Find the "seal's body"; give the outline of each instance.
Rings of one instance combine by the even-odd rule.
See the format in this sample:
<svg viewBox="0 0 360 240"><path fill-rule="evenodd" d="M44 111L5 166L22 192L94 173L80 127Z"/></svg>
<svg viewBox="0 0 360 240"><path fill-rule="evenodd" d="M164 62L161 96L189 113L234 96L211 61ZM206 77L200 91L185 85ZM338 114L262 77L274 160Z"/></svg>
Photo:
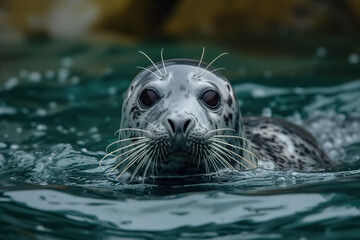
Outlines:
<svg viewBox="0 0 360 240"><path fill-rule="evenodd" d="M313 136L306 130L288 121L281 119L265 117L252 117L243 117L243 122L246 136L250 141L252 145L252 149L257 155L261 159L261 163L264 168L269 168L279 170L283 170L290 169L307 171L317 169L317 170L327 168L333 165L332 163L324 152L319 147Z"/></svg>
<svg viewBox="0 0 360 240"><path fill-rule="evenodd" d="M303 129L291 123L284 120L260 117L248 117L243 121L236 95L228 80L215 69L208 65L195 60L177 59L158 63L146 68L135 77L125 95L119 132L119 146L117 150L117 164L113 169L119 168L120 172L119 177L128 175L132 178L136 176L164 176L206 174L218 171L222 169L245 170L253 169L259 166L271 166L275 169L284 169L288 168L304 170L314 168L323 168L329 165L329 161L325 154L319 149L310 134Z"/></svg>

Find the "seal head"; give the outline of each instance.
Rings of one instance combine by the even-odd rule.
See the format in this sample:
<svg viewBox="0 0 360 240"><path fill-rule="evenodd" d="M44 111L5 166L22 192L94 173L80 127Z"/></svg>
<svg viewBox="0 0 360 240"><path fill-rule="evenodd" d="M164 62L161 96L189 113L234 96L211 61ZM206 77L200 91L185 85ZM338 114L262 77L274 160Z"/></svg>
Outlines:
<svg viewBox="0 0 360 240"><path fill-rule="evenodd" d="M121 156L119 168L122 173L126 171L132 172L132 178L137 174L167 176L203 174L218 171L224 168L228 168L241 170L255 168L258 163L245 138L241 121L240 110L236 95L228 80L215 69L204 63L198 61L186 59L175 59L155 64L145 69L136 76L127 90L122 110L122 117L119 134L119 139L132 139L132 144L121 142L120 148L124 149L118 152Z"/></svg>
<svg viewBox="0 0 360 240"><path fill-rule="evenodd" d="M320 148L311 134L301 127L282 119L259 117L246 117L242 119L238 102L236 95L228 80L210 65L218 58L215 58L209 65L195 60L179 59L165 61L155 64L149 59L154 64L142 70L134 79L126 92L122 110L122 117L119 131L119 140L111 144L119 144L117 149L106 155L103 159L115 153L117 162L108 174L118 168L120 172L117 178L132 179L138 176L144 179L148 176L180 176L215 173L223 169L238 170L247 170L259 167L280 170L290 169L303 170L323 169L334 165Z"/></svg>

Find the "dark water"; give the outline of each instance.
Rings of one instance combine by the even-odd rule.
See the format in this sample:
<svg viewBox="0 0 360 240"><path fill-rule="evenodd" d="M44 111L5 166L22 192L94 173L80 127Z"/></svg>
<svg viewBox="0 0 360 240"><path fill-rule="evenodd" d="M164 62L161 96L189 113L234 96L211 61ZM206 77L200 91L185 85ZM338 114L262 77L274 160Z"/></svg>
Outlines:
<svg viewBox="0 0 360 240"><path fill-rule="evenodd" d="M98 166L108 143L116 139L113 134L119 125L122 95L133 77L137 74L136 65L147 66L148 62L135 52L144 49L158 61L160 46L96 46L81 44L40 43L34 45L6 46L1 57L2 69L0 100L0 239L9 239L203 239L358 239L360 232L360 78L360 66L356 51L345 50L339 53L337 48L313 46L291 56L281 55L254 57L241 52L221 61L215 66L229 68L223 73L231 79L241 103L243 115L260 115L281 117L297 123L310 130L332 159L341 165L326 172L269 171L260 169L239 173L226 173L213 179L209 183L163 185L123 184L103 174L111 165ZM197 58L201 50L198 46L166 46L168 56ZM220 53L218 49L210 49L207 62Z"/></svg>

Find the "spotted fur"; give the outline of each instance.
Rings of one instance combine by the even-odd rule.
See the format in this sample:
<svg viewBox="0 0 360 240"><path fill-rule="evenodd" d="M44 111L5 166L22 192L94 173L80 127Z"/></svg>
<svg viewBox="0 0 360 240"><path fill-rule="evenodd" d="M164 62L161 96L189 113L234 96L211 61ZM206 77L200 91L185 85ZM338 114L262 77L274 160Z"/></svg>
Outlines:
<svg viewBox="0 0 360 240"><path fill-rule="evenodd" d="M235 133L223 132L216 133L221 135L232 134L241 138L222 138L228 145L223 145L222 151L230 150L250 162L240 160L240 163L227 157L228 162L238 170L250 169L249 163L265 166L271 165L275 169L289 169L308 170L314 168L321 168L331 165L325 153L320 150L312 136L303 129L284 120L260 117L249 117L242 119L238 102L235 92L228 80L216 70L206 64L194 60L178 59L158 63L151 66L137 75L126 92L122 112L120 129L137 128L150 132L147 136L152 141L148 148L157 149L149 152L153 168L156 164L157 175L190 175L206 172L206 164L200 163L199 154L195 154L193 150L206 152L211 143L207 135L209 131L225 128L233 129ZM188 150L188 156L173 156L173 149L168 128L166 126L168 118L179 119L185 117L191 119L191 129L181 143L180 149ZM207 108L200 99L201 95L207 89L213 89L220 94L220 107L214 110ZM157 92L159 99L151 108L144 108L139 101L139 97L144 89L152 89ZM133 131L121 131L118 139L125 139L139 136L139 132ZM206 77L202 77L196 72L206 72ZM157 168L159 158L163 167ZM133 165L128 171L133 171L137 164ZM127 149L117 152L122 155ZM217 152L225 158L225 153ZM235 149L231 145L241 147ZM220 165L220 169L227 167ZM260 163L256 155L261 159ZM119 166L120 171L123 166ZM244 140L247 137L249 141Z"/></svg>
<svg viewBox="0 0 360 240"><path fill-rule="evenodd" d="M245 117L243 120L244 127L246 135L252 143L252 147L261 159L264 167L269 166L272 168L279 170L291 169L302 170L307 170L322 169L331 166L332 163L325 153L321 150L313 136L306 130L292 123L282 119L263 117Z"/></svg>

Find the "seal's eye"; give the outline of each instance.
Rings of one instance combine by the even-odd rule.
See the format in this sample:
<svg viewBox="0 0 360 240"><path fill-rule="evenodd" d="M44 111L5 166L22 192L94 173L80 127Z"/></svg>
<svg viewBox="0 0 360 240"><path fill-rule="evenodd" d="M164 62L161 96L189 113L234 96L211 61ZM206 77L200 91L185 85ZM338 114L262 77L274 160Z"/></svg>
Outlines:
<svg viewBox="0 0 360 240"><path fill-rule="evenodd" d="M212 90L208 90L203 94L201 98L202 100L208 107L213 109L218 107L220 102L220 97L218 93Z"/></svg>
<svg viewBox="0 0 360 240"><path fill-rule="evenodd" d="M158 96L157 96L156 92L150 89L147 89L143 91L140 96L140 103L145 107L150 107L158 100Z"/></svg>

